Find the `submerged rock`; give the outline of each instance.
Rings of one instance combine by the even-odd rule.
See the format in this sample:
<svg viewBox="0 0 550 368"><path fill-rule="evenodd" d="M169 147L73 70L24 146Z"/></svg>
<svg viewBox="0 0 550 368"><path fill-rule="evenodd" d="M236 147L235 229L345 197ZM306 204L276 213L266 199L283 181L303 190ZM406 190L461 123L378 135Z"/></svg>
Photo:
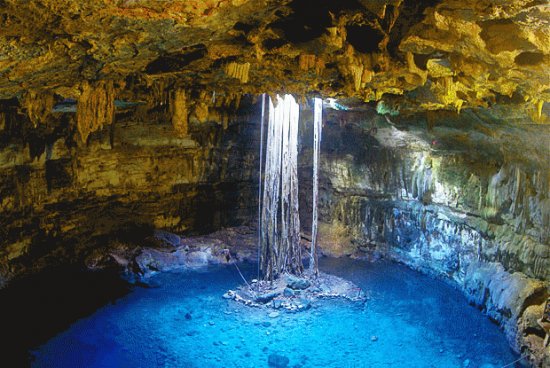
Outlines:
<svg viewBox="0 0 550 368"><path fill-rule="evenodd" d="M280 293L278 292L269 292L271 293L267 293L259 295L255 298L255 301L264 304L269 302L275 298L276 297L280 295Z"/></svg>
<svg viewBox="0 0 550 368"><path fill-rule="evenodd" d="M271 368L286 368L288 365L290 361L288 357L282 355L276 354L270 354L268 358L268 366Z"/></svg>

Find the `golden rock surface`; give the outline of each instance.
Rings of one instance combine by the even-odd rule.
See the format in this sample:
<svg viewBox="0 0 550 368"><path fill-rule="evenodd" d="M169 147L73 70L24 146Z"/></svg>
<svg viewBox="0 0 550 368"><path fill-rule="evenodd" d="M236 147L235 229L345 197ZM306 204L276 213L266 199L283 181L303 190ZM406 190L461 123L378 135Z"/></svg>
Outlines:
<svg viewBox="0 0 550 368"><path fill-rule="evenodd" d="M550 6L544 0L447 0L437 1L375 0L318 1L308 0L181 0L171 1L149 0L37 0L33 1L1 0L0 5L0 99L16 97L23 101L34 124L46 119L47 106L51 105L52 97L80 99L87 89L81 86L115 85L117 97L134 97L138 87L196 90L205 95L235 93L290 92L298 94L320 94L326 97L354 97L365 101L384 100L402 112L487 106L504 102L516 103L531 111L536 121L549 121L543 110L544 101L550 101ZM82 121L79 125L82 138L102 122ZM125 85L129 78L134 82L131 86ZM109 105L100 108L108 112Z"/></svg>

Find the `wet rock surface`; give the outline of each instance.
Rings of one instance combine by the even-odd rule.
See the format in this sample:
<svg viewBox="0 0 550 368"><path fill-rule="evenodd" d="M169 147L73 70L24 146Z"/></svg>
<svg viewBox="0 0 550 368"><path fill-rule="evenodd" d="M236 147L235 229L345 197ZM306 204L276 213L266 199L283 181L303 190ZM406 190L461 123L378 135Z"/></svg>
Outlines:
<svg viewBox="0 0 550 368"><path fill-rule="evenodd" d="M291 289L298 290L302 290L307 289L311 285L310 281L304 278L297 277L292 275L288 275L286 278L287 285L286 286Z"/></svg>
<svg viewBox="0 0 550 368"><path fill-rule="evenodd" d="M230 290L222 296L226 299L231 299L248 306L252 307L273 309L293 313L309 310L313 305L322 299L331 298L339 298L363 304L369 299L363 290L349 281L333 275L322 273L316 276L308 273L300 276L288 274L282 275L274 281L254 280L248 285L241 286L235 290ZM271 312L268 317L275 318L279 316L279 312Z"/></svg>
<svg viewBox="0 0 550 368"><path fill-rule="evenodd" d="M117 244L110 248L106 255L99 261L89 268L97 269L106 268L114 265L121 270L129 281L147 283L150 277L156 273L177 270L192 270L203 269L210 265L227 264L233 264L239 262L256 262L257 256L255 233L251 228L244 227L228 228L203 236L180 236L163 230L163 238L179 239L179 246L166 248L153 248L149 246L131 246L123 244Z"/></svg>

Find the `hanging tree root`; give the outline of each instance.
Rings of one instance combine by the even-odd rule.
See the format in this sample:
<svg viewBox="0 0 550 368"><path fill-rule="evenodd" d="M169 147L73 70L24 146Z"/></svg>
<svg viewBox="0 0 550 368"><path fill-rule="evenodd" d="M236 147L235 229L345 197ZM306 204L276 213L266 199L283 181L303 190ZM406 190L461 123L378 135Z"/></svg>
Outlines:
<svg viewBox="0 0 550 368"><path fill-rule="evenodd" d="M351 282L336 276L323 273L319 273L318 277L301 276L301 277L288 274L283 275L273 282L253 280L250 285L241 286L234 290L230 290L223 295L224 298L233 300L251 307L268 308L293 312L303 311L308 309L317 301L321 299L332 298L341 298L354 302L365 303L368 297L363 290Z"/></svg>

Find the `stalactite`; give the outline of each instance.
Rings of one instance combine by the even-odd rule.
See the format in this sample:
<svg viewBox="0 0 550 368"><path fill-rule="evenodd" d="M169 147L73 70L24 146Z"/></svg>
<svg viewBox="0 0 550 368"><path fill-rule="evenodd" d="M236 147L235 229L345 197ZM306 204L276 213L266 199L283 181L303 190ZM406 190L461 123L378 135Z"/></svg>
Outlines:
<svg viewBox="0 0 550 368"><path fill-rule="evenodd" d="M189 115L187 103L187 98L185 90L181 89L177 89L173 94L172 99L170 106L172 117L172 124L176 133L180 136L184 137L188 135L188 115Z"/></svg>
<svg viewBox="0 0 550 368"><path fill-rule="evenodd" d="M465 100L459 99L458 98L455 102L455 106L457 110L457 114L460 114L464 101Z"/></svg>
<svg viewBox="0 0 550 368"><path fill-rule="evenodd" d="M372 80L375 74L375 72L371 70L370 70L365 67L361 78L361 87L363 88L365 84L370 83Z"/></svg>
<svg viewBox="0 0 550 368"><path fill-rule="evenodd" d="M311 243L310 270L316 274L318 273L317 251L316 247L317 241L318 213L317 209L318 205L318 166L320 154L320 147L322 128L322 100L319 98L315 98L314 103L314 129L313 152L313 195L312 206L313 210L312 219L312 239Z"/></svg>
<svg viewBox="0 0 550 368"><path fill-rule="evenodd" d="M249 77L250 63L241 63L231 62L226 65L225 72L229 77L239 79L243 83L248 83Z"/></svg>
<svg viewBox="0 0 550 368"><path fill-rule="evenodd" d="M53 109L55 102L54 96L52 93L46 92L39 93L34 91L28 91L24 96L22 100L22 105L27 111L28 116L35 128L40 124L45 122L51 113Z"/></svg>
<svg viewBox="0 0 550 368"><path fill-rule="evenodd" d="M238 93L234 96L233 102L235 111L239 109L241 102L242 94Z"/></svg>
<svg viewBox="0 0 550 368"><path fill-rule="evenodd" d="M5 113L0 111L0 131L4 130L6 125L6 118Z"/></svg>
<svg viewBox="0 0 550 368"><path fill-rule="evenodd" d="M325 62L322 58L318 57L316 60L315 67L316 74L320 76L322 75L325 68Z"/></svg>
<svg viewBox="0 0 550 368"><path fill-rule="evenodd" d="M78 100L77 117L77 128L82 141L86 143L89 134L101 129L104 125L108 125L113 122L115 109L114 101L115 93L112 81L101 81L92 85L86 81L81 84L81 94Z"/></svg>
<svg viewBox="0 0 550 368"><path fill-rule="evenodd" d="M544 103L544 100L538 100L536 103L537 115L539 119L542 117L542 111Z"/></svg>
<svg viewBox="0 0 550 368"><path fill-rule="evenodd" d="M355 91L359 91L361 88L363 72L363 65L359 64L360 65L351 65L350 68L352 76L354 81L354 85Z"/></svg>
<svg viewBox="0 0 550 368"><path fill-rule="evenodd" d="M413 197L422 200L426 194L432 190L432 160L430 156L426 155L422 155L422 156L418 158L413 167L414 172L411 185Z"/></svg>
<svg viewBox="0 0 550 368"><path fill-rule="evenodd" d="M211 111L209 105L212 104L211 94L207 91L202 90L200 93L198 99L195 100L193 113L199 123L205 123L209 120Z"/></svg>
<svg viewBox="0 0 550 368"><path fill-rule="evenodd" d="M316 63L315 64L316 59L315 55L307 54L301 54L299 57L299 65L300 69L307 71L308 70L315 67Z"/></svg>
<svg viewBox="0 0 550 368"><path fill-rule="evenodd" d="M224 130L228 130L227 129L229 125L229 117L228 113L223 113L222 116L222 126Z"/></svg>
<svg viewBox="0 0 550 368"><path fill-rule="evenodd" d="M208 104L202 101L197 101L195 102L194 111L194 116L196 117L197 121L201 123L205 123L209 120L210 114L209 108Z"/></svg>
<svg viewBox="0 0 550 368"><path fill-rule="evenodd" d="M327 28L328 34L326 37L325 42L329 45L338 49L341 49L344 45L346 37L346 34L345 27L341 26L339 27L329 27Z"/></svg>
<svg viewBox="0 0 550 368"><path fill-rule="evenodd" d="M313 69L317 75L321 75L325 67L325 63L323 59L316 56L312 54L300 54L298 61L300 69L306 71Z"/></svg>

